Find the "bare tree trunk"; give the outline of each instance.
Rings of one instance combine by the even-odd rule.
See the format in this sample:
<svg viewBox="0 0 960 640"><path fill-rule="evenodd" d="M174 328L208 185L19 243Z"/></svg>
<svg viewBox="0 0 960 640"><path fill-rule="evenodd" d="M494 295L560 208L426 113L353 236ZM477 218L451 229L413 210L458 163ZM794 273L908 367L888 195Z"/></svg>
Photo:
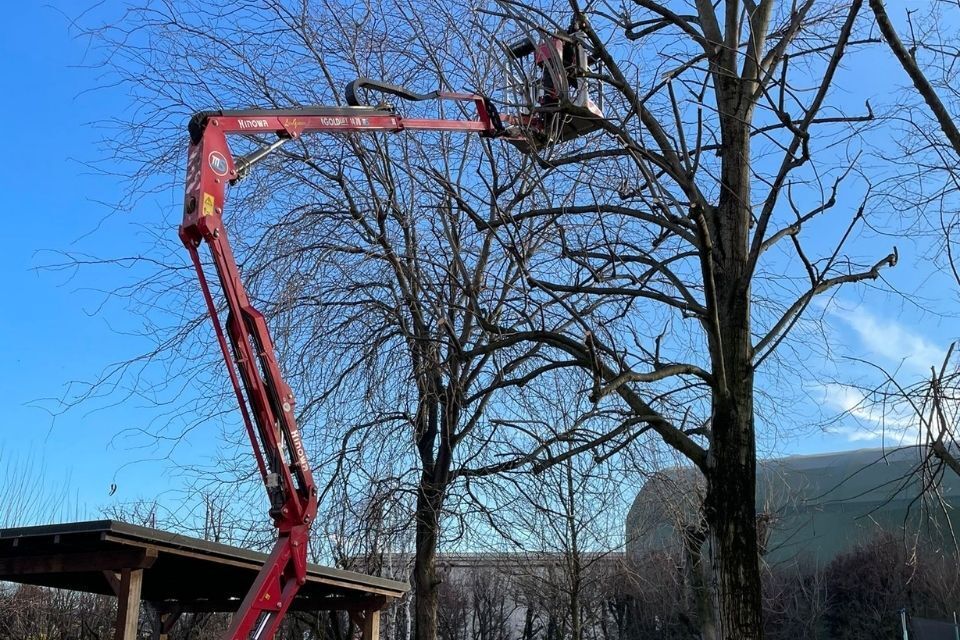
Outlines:
<svg viewBox="0 0 960 640"><path fill-rule="evenodd" d="M567 523L570 549L569 564L571 630L571 640L582 640L581 607L582 571L578 533L578 524L577 517L578 511L576 502L577 493L573 477L573 459L566 461Z"/></svg>
<svg viewBox="0 0 960 640"><path fill-rule="evenodd" d="M436 569L436 559L439 536L439 519L438 514L442 501L442 490L433 485L426 471L422 477L417 503L416 520L416 553L414 569L415 594L415 615L414 636L415 640L435 640L437 636L437 612L439 596L439 581Z"/></svg>
<svg viewBox="0 0 960 640"><path fill-rule="evenodd" d="M453 447L452 434L459 420L458 398L451 397L450 388L436 372L439 368L434 351L415 349L416 361L420 366L427 365L429 373L422 374L418 383L420 398L417 447L422 469L417 496L414 576L415 588L414 640L436 640L438 631L438 615L440 579L436 567L436 559L440 536L440 521L442 505L450 482Z"/></svg>
<svg viewBox="0 0 960 640"><path fill-rule="evenodd" d="M709 568L704 561L703 547L707 531L705 523L688 527L684 533L684 559L686 578L689 591L689 596L692 600L692 609L696 611L701 640L717 640L716 609L714 593L710 586L709 579Z"/></svg>
<svg viewBox="0 0 960 640"><path fill-rule="evenodd" d="M755 423L753 402L754 376L750 298L749 235L751 215L749 122L751 109L741 109L730 103L728 115L721 117L724 145L721 178L722 191L712 221L713 250L703 263L713 265L712 273L704 274L716 282L717 331L712 335L711 348L719 383L714 389L712 403L712 439L705 471L707 483L705 515L713 546L718 603L719 638L745 640L762 637L761 614L761 583L756 531L755 481L756 477ZM728 96L739 95L733 90Z"/></svg>
<svg viewBox="0 0 960 640"><path fill-rule="evenodd" d="M717 581L719 637L725 639L749 639L762 637L761 622L760 574L755 530L754 475L753 458L744 453L753 446L744 438L735 437L715 449L717 465L708 476L706 504L706 515L716 559L714 572Z"/></svg>

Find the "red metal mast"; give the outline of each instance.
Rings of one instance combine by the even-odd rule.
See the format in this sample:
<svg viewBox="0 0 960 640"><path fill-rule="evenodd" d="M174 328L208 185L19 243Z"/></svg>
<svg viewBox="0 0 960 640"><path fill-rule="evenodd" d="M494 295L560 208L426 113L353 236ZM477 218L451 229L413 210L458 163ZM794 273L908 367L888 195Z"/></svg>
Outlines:
<svg viewBox="0 0 960 640"><path fill-rule="evenodd" d="M227 184L237 182L251 166L284 143L305 133L421 130L474 132L489 136L508 135L488 100L471 94L435 94L428 97L473 102L478 112L478 120L407 119L386 108L360 107L314 107L285 110L252 110L205 112L195 115L189 125L191 142L188 153L184 214L179 234L193 261L243 418L270 501L270 514L278 531L277 543L231 622L225 640L266 640L272 638L297 592L306 579L308 531L317 511L317 490L295 418L293 393L281 374L269 330L262 314L251 305L236 264L223 220ZM244 157L234 159L227 143L228 134L253 135L276 134L276 141ZM228 308L224 331L198 249L206 243ZM350 86L370 86L411 99L425 98L385 84L363 81Z"/></svg>

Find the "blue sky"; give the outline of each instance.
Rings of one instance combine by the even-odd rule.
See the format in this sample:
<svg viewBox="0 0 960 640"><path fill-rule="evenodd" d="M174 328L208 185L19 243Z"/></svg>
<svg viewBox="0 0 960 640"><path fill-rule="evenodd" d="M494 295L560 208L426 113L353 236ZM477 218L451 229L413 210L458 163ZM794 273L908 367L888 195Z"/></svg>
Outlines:
<svg viewBox="0 0 960 640"><path fill-rule="evenodd" d="M112 283L121 281L112 270L52 271L44 267L61 261L58 252L70 251L102 256L134 255L151 247L140 225L169 224L178 212L178 198L169 193L143 199L131 210L113 211L110 206L125 197L123 181L99 174L85 165L104 158L99 124L130 105L122 89L89 89L100 84L99 70L86 68L85 42L75 37L64 14L48 4L16 2L0 29L0 76L9 93L0 104L0 120L7 123L0 186L5 201L0 262L2 304L0 354L0 464L32 470L43 492L64 497L71 511L97 517L100 509L114 501L128 501L172 491L180 486L169 465L157 450L140 448L142 441L123 437L123 428L144 426L155 414L134 399L115 407L94 411L87 405L55 416L59 399L69 394L69 383L94 379L107 365L136 353L144 344L122 333L140 321L129 313L96 313ZM215 442L201 433L176 452L179 461L201 462ZM76 11L74 3L62 3L67 13Z"/></svg>
<svg viewBox="0 0 960 640"><path fill-rule="evenodd" d="M3 121L9 123L5 137L8 145L0 175L0 190L5 196L4 250L0 259L4 313L0 317L0 330L5 337L0 346L0 388L2 392L2 452L7 464L25 465L29 461L42 472L37 480L51 487L67 482L76 489L75 500L90 506L105 498L120 459L106 446L117 424L111 421L74 415L54 422L40 399L60 397L66 381L88 377L98 356L119 351L102 319L92 317L83 309L90 299L62 277L52 277L36 269L44 260L44 251L68 249L106 214L94 201L116 199L116 186L87 174L79 160L93 149L98 136L89 123L101 116L104 98L80 95L90 83L90 74L69 67L81 61L82 45L69 37L65 18L52 8L33 3L18 3L14 16L3 22L0 49L3 85L10 91L0 107ZM120 237L107 226L105 240Z"/></svg>
<svg viewBox="0 0 960 640"><path fill-rule="evenodd" d="M173 192L150 195L128 210L113 211L109 205L123 200L123 181L91 171L85 164L104 159L97 124L130 107L123 88L88 89L100 83L98 70L84 67L86 42L73 36L66 17L52 6L28 2L8 6L0 37L0 77L9 94L0 103L0 121L6 124L0 172L0 191L4 196L3 250L0 254L0 291L3 301L0 317L0 464L33 469L43 492L64 496L73 512L95 517L112 502L166 496L173 502L181 485L164 451L138 447L142 440L121 437L125 428L146 427L157 414L136 399L93 412L88 405L53 416L71 381L95 379L104 366L135 353L145 346L123 331L138 326L139 318L112 307L105 313L95 313L118 275L108 270L85 269L73 274L46 269L62 250L103 256L135 254L153 247L142 227L174 226L181 194ZM849 290L838 297L842 304L828 312L829 333L836 346L893 368L901 364L905 373L922 375L942 354L953 336L948 322L905 305L893 295ZM919 240L898 238L902 264L886 274L899 290L927 292L942 312L956 311L948 281L939 276L928 281L924 265L930 249ZM880 440L848 419L832 432L779 439L772 447L777 453L805 453L880 445ZM862 56L850 64L864 66L863 86L849 86L851 104L862 105L863 94L881 96L904 81L883 50ZM176 462L204 463L219 445L217 423L193 432L174 454ZM807 379L801 385L820 395L827 411L851 408L850 390ZM877 237L868 243L882 255L894 241ZM838 370L856 375L857 365L840 363ZM801 412L812 417L818 412L812 404ZM862 414L863 424L870 424L877 416ZM72 3L62 3L68 13L76 11ZM877 75L877 67L890 72Z"/></svg>

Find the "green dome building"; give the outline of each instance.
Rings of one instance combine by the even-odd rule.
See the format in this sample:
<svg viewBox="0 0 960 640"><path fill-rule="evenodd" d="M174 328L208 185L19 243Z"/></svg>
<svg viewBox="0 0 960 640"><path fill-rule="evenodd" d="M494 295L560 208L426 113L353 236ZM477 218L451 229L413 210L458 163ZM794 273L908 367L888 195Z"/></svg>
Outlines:
<svg viewBox="0 0 960 640"><path fill-rule="evenodd" d="M825 454L793 456L758 463L757 511L762 531L766 530L765 561L771 564L803 561L824 565L839 554L882 533L906 536L904 540L954 548L954 530L960 539L960 479L947 468L938 473L933 464L924 464L926 449L914 446L895 449L869 449ZM626 546L629 556L637 558L654 551L680 550L680 533L686 526L695 525L704 490L702 477L694 468L680 467L657 473L646 482L627 515ZM924 491L925 487L936 487L938 496Z"/></svg>

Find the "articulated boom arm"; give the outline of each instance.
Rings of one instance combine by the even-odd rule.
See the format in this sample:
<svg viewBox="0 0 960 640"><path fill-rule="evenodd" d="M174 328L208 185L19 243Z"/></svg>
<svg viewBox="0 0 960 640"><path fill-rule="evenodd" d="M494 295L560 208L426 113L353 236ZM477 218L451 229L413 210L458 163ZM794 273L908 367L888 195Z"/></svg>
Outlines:
<svg viewBox="0 0 960 640"><path fill-rule="evenodd" d="M479 95L438 93L423 97L383 83L359 81L350 86L350 102L356 102L355 89L369 86L408 99L443 99L473 102L478 112L478 120L405 119L390 108L365 107L314 107L286 110L244 110L197 113L191 121L183 221L179 233L193 261L254 452L271 503L270 514L278 530L278 541L231 623L225 637L229 640L268 640L272 637L306 576L308 531L317 511L317 491L295 419L294 396L281 374L265 318L252 306L241 279L222 219L227 186L242 178L252 166L282 144L305 133L420 130L473 132L490 136L507 134L491 103ZM225 329L210 290L198 247L206 243L228 308ZM227 143L227 135L276 135L276 140L244 157L234 159Z"/></svg>

